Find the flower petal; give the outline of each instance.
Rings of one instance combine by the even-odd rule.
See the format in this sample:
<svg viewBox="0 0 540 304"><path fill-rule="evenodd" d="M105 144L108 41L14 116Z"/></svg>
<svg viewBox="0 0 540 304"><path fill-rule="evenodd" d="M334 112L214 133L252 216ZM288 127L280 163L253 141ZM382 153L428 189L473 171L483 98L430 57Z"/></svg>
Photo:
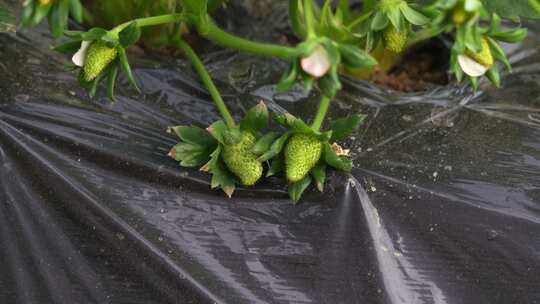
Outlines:
<svg viewBox="0 0 540 304"><path fill-rule="evenodd" d="M302 58L301 63L302 69L308 74L314 77L318 78L323 76L327 73L331 66L329 56L325 48L319 45L316 50L310 55L308 57Z"/></svg>
<svg viewBox="0 0 540 304"><path fill-rule="evenodd" d="M466 55L462 54L458 55L458 62L460 66L464 73L472 77L478 77L483 75L487 72L489 68L485 66L484 66L473 59Z"/></svg>
<svg viewBox="0 0 540 304"><path fill-rule="evenodd" d="M83 67L86 56L86 52L91 43L90 41L82 41L81 46L81 48L74 54L72 58L72 62L76 65L80 67Z"/></svg>

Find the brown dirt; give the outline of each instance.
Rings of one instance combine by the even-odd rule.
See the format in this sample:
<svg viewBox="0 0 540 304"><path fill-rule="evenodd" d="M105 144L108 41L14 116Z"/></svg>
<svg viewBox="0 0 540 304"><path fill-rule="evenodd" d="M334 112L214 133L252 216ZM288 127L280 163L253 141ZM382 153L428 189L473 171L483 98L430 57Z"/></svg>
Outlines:
<svg viewBox="0 0 540 304"><path fill-rule="evenodd" d="M370 80L377 84L396 90L406 92L423 91L434 84L441 85L447 84L449 80L447 70L449 55L447 50L440 42L434 41L430 41L425 44L416 47L408 51L399 64L387 73L381 72L375 72Z"/></svg>

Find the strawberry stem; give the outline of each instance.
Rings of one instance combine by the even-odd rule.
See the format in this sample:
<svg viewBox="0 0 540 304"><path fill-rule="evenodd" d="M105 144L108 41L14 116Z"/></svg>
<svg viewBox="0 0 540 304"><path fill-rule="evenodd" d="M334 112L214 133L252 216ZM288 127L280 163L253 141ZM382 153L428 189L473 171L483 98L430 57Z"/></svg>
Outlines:
<svg viewBox="0 0 540 304"><path fill-rule="evenodd" d="M228 127L231 128L235 127L235 122L223 100L219 92L206 69L196 53L194 51L184 40L178 39L176 42L177 46L183 50L185 55L191 63L193 67L196 71L204 84L207 88L214 102L225 122Z"/></svg>
<svg viewBox="0 0 540 304"><path fill-rule="evenodd" d="M112 29L111 32L115 33L119 33L133 22L136 22L137 26L141 27L158 25L163 24L172 23L184 20L185 18L180 12L175 14L168 14L150 17L140 18L129 21L121 24Z"/></svg>
<svg viewBox="0 0 540 304"><path fill-rule="evenodd" d="M265 56L285 58L293 58L297 56L299 50L290 47L265 43L251 41L231 34L218 27L210 17L209 19L208 26L204 32L199 33L208 39L223 46L235 49L241 51L255 54Z"/></svg>
<svg viewBox="0 0 540 304"><path fill-rule="evenodd" d="M311 129L315 131L319 131L321 127L325 117L328 110L331 99L331 98L324 95L322 95L319 105L319 109L318 110L315 118L311 126Z"/></svg>

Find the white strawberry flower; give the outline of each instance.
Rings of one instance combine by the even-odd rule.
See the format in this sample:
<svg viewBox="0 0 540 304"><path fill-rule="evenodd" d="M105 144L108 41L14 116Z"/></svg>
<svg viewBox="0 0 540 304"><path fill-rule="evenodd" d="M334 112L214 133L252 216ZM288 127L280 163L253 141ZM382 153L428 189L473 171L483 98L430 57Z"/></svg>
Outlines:
<svg viewBox="0 0 540 304"><path fill-rule="evenodd" d="M319 45L313 53L307 57L302 58L301 62L301 66L304 71L308 74L316 78L324 76L328 71L330 69L331 65L328 53L325 48Z"/></svg>
<svg viewBox="0 0 540 304"><path fill-rule="evenodd" d="M72 60L72 61L76 66L83 67L85 62L87 50L91 43L91 41L82 41L80 49L73 55Z"/></svg>
<svg viewBox="0 0 540 304"><path fill-rule="evenodd" d="M487 67L479 63L470 57L464 54L460 54L459 56L458 54L458 62L460 66L464 73L472 77L479 77L485 74L489 69L489 67Z"/></svg>

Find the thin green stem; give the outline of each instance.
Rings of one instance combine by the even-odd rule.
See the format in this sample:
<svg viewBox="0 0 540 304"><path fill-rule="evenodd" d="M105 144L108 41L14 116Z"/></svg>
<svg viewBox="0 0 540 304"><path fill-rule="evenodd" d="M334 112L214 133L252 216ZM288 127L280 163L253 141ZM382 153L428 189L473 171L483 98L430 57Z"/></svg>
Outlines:
<svg viewBox="0 0 540 304"><path fill-rule="evenodd" d="M540 14L540 2L537 0L528 0L529 5L539 14Z"/></svg>
<svg viewBox="0 0 540 304"><path fill-rule="evenodd" d="M214 102L225 122L227 126L231 128L235 126L235 122L223 100L220 94L203 64L196 53L194 51L187 43L180 39L176 43L184 52L186 56L191 63L193 67L196 71L204 84L207 88Z"/></svg>
<svg viewBox="0 0 540 304"><path fill-rule="evenodd" d="M128 26L133 22L136 22L139 27L151 26L172 23L184 20L183 19L183 15L179 13L175 14L168 14L156 16L141 18L135 19L121 24L112 29L111 32L118 33Z"/></svg>
<svg viewBox="0 0 540 304"><path fill-rule="evenodd" d="M315 19L313 9L313 0L304 0L303 3L304 15L307 34L307 38L306 40L316 37L315 28Z"/></svg>
<svg viewBox="0 0 540 304"><path fill-rule="evenodd" d="M428 39L432 38L436 36L437 36L444 31L444 28L427 28L427 29L417 32L412 36L411 37L407 42L406 48L408 48Z"/></svg>
<svg viewBox="0 0 540 304"><path fill-rule="evenodd" d="M324 95L321 98L319 105L319 109L318 110L315 118L311 126L311 128L315 131L319 131L321 127L325 117L328 110L331 99L331 98Z"/></svg>
<svg viewBox="0 0 540 304"><path fill-rule="evenodd" d="M215 24L214 21L208 18L208 25L203 33L199 33L208 39L223 46L246 52L264 56L286 58L293 58L297 56L298 52L296 48L266 43L256 42L250 41L240 37L231 34L224 31Z"/></svg>

